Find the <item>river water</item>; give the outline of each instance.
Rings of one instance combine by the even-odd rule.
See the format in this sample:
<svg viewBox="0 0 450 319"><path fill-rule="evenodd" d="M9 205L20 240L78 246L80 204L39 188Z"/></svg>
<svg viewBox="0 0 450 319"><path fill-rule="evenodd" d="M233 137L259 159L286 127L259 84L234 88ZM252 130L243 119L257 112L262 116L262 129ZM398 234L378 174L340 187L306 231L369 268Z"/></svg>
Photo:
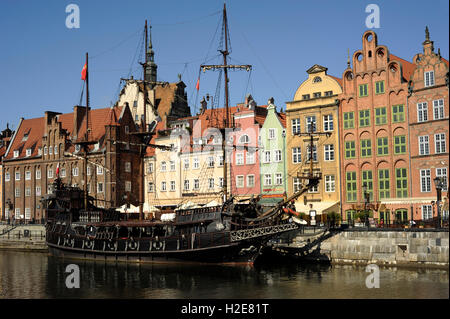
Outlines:
<svg viewBox="0 0 450 319"><path fill-rule="evenodd" d="M388 268L380 267L379 288L367 289L365 280L370 274L362 267L355 266L288 264L243 266L146 264L131 264L65 260L54 258L41 253L30 253L6 251L0 251L0 299L31 298L35 299L48 298L138 298L165 299L220 299L249 298L253 299L356 298L362 299L373 298L391 299L396 298L449 298L449 270ZM80 288L69 289L66 285L66 279L69 274L65 272L68 264L77 264L80 270Z"/></svg>

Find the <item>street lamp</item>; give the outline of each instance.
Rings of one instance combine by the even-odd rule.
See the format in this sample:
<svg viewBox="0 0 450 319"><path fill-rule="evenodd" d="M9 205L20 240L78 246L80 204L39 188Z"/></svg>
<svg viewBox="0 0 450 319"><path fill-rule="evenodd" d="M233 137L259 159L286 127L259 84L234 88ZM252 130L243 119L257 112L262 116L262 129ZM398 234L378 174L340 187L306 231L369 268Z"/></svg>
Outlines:
<svg viewBox="0 0 450 319"><path fill-rule="evenodd" d="M368 187L366 183L363 183L362 187L363 191L364 199L364 204L365 218L366 226L369 227L368 218L369 213L368 210L369 203L370 199L370 195L368 191Z"/></svg>
<svg viewBox="0 0 450 319"><path fill-rule="evenodd" d="M441 177L436 176L434 179L436 189L437 193L437 199L436 203L437 207L437 216L438 228L442 227L441 226L440 206L441 196L441 192L444 185L443 181Z"/></svg>

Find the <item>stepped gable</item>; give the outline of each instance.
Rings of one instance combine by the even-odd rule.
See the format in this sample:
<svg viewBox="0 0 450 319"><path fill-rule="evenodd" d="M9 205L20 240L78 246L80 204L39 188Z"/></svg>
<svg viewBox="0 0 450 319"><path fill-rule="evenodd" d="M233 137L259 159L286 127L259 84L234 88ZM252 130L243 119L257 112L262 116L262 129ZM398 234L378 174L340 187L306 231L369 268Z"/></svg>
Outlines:
<svg viewBox="0 0 450 319"><path fill-rule="evenodd" d="M42 144L42 137L44 133L44 117L39 117L41 118L25 119L22 118L16 133L13 137L10 147L9 151L4 159L14 159L13 155L15 150L19 150L19 156L15 158L22 158L26 157L26 150L31 148L31 157L38 156L38 150Z"/></svg>

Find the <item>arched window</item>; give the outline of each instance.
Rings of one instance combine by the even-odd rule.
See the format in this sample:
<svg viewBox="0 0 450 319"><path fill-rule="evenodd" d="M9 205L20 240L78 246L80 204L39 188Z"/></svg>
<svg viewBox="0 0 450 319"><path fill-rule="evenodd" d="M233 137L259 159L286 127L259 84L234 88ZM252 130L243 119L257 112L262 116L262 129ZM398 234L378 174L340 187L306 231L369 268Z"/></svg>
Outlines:
<svg viewBox="0 0 450 319"><path fill-rule="evenodd" d="M313 83L317 83L322 82L322 81L321 77L317 76L313 79Z"/></svg>
<svg viewBox="0 0 450 319"><path fill-rule="evenodd" d="M239 142L243 144L247 144L250 143L250 139L248 135L244 135L240 137Z"/></svg>

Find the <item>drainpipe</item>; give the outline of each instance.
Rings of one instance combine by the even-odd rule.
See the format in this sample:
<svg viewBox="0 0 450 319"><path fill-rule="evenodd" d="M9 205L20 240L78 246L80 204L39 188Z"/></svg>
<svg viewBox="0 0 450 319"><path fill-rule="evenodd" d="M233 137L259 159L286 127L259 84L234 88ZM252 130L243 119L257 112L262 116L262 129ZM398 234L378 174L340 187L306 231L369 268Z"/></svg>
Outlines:
<svg viewBox="0 0 450 319"><path fill-rule="evenodd" d="M412 197L412 172L411 165L412 167L411 158L411 144L410 127L409 106L409 99L412 95L413 93L413 89L411 85L411 79L408 85L408 93L406 101L406 106L405 110L407 110L407 115L408 135L408 143L409 171L409 183L410 197ZM414 216L414 211L412 202L410 207L411 213L411 225L413 224Z"/></svg>
<svg viewBox="0 0 450 319"><path fill-rule="evenodd" d="M342 154L341 155L340 135L339 126L340 128L339 121L339 110L340 102L338 98L336 101L337 110L336 115L337 113L337 124L336 128L338 144L339 165L338 167L339 175L339 183L340 201L340 205L341 224L343 220L343 215L342 206L343 208L342 202L343 204L342 185L342 172L340 163Z"/></svg>

